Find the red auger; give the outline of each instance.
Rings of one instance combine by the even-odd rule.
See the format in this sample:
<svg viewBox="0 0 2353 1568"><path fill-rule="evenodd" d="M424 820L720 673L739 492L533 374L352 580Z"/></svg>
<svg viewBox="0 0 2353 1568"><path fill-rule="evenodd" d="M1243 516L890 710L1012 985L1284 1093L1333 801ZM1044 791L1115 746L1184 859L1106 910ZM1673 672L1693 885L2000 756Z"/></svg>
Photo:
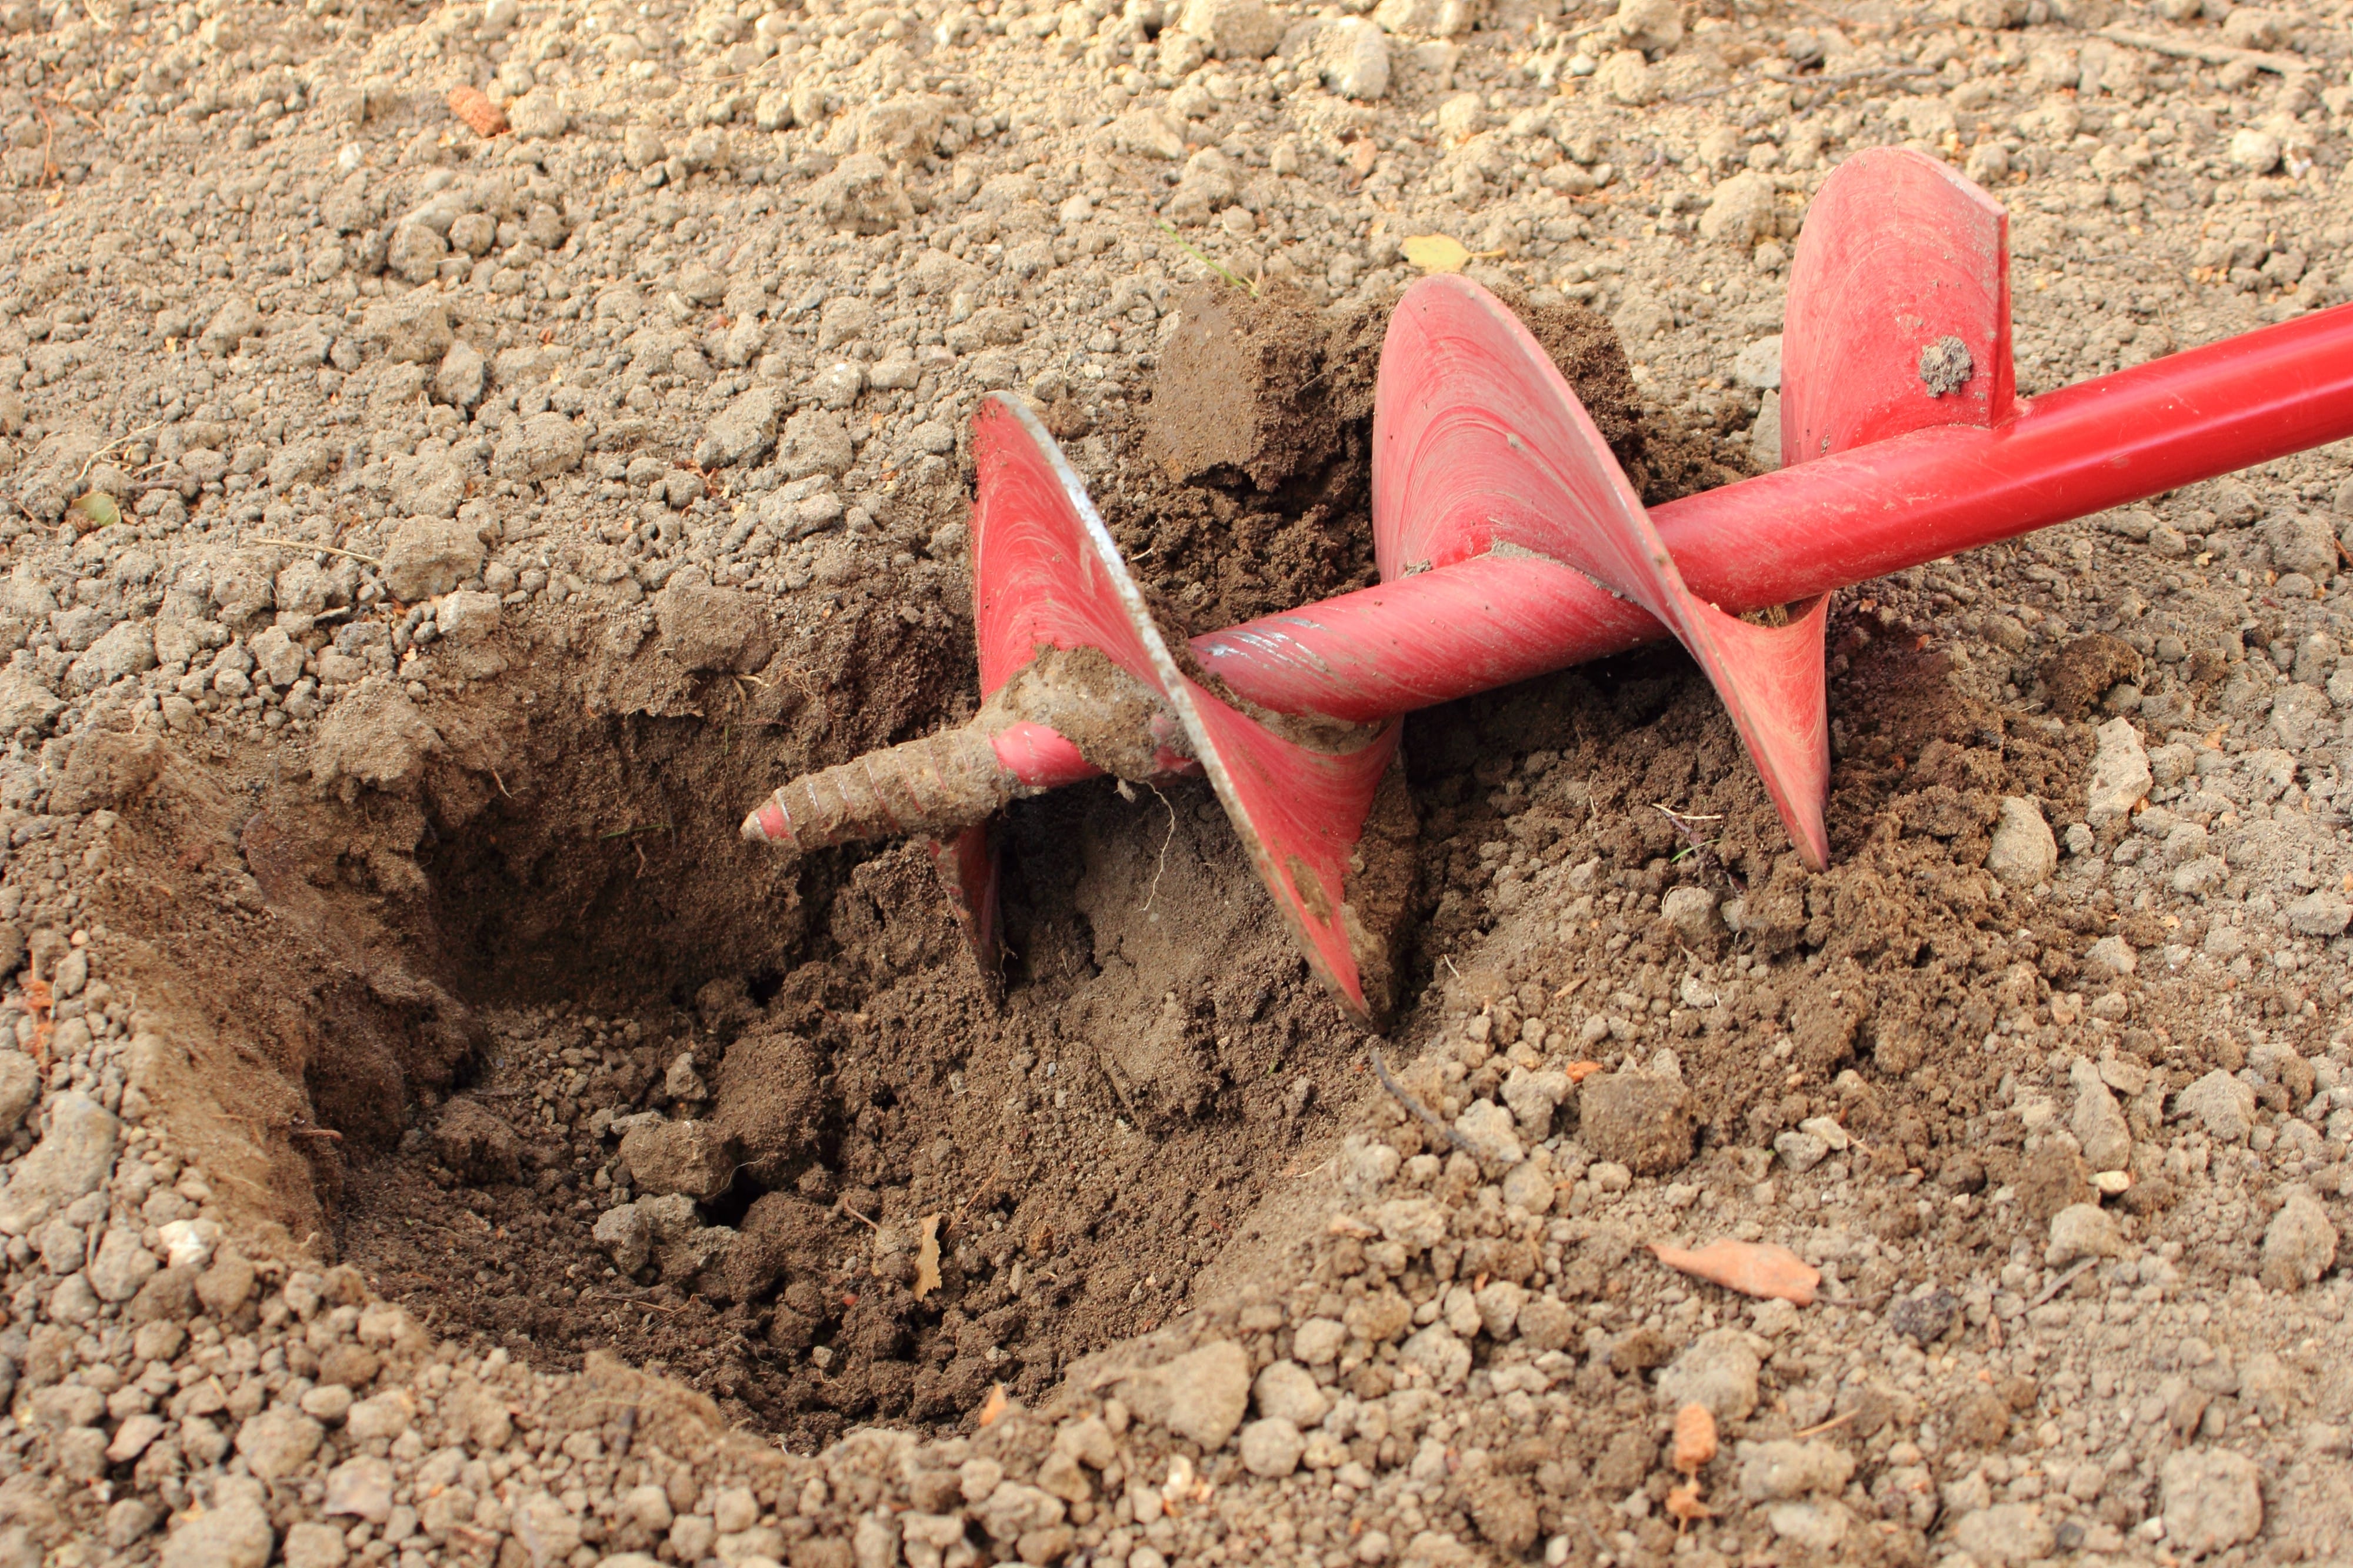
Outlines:
<svg viewBox="0 0 2353 1568"><path fill-rule="evenodd" d="M1316 973L1357 1022L1377 1026L1389 1005L1386 951L1351 907L1367 816L1398 746L1400 715L1672 635L1717 688L1801 858L1814 869L1827 863L1828 732L1823 643L1828 591L2353 435L2353 306L2339 307L2027 400L2013 397L2005 212L1985 193L1924 154L1883 148L1852 157L1822 184L1796 248L1783 334L1782 469L1645 510L1568 384L1526 330L1489 293L1461 277L1430 277L1407 290L1388 325L1377 374L1371 490L1378 585L1169 646L1077 476L1033 415L1017 401L992 395L976 415L973 541L982 710L967 724L788 783L745 821L745 837L800 848L911 833L924 835L987 972L995 970L997 870L987 822L1009 800L1105 773L1134 780L1205 773ZM1786 605L1786 624L1761 626L1736 613Z"/></svg>

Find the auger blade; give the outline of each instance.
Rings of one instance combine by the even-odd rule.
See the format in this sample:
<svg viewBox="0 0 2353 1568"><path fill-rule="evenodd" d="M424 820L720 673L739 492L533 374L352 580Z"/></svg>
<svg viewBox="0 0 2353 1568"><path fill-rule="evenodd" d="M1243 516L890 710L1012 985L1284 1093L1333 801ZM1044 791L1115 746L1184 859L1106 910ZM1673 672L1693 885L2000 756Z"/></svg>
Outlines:
<svg viewBox="0 0 2353 1568"><path fill-rule="evenodd" d="M1116 750L1134 746L1148 715L1105 710L1100 728L1065 708L1054 725L1103 770L1138 778L1169 771L1179 756L1166 742L1178 742L1208 777L1253 863L1314 972L1358 1023L1376 1026L1388 1013L1387 963L1350 907L1350 865L1402 726L1392 720L1354 749L1330 752L1296 742L1229 705L1184 675L1075 472L1032 413L1014 400L992 395L975 416L975 453L979 499L975 510L974 548L982 689L993 693L1050 648L1097 653L1165 703L1179 731L1165 739L1156 761Z"/></svg>
<svg viewBox="0 0 2353 1568"><path fill-rule="evenodd" d="M1570 565L1614 594L1640 604L1678 637L1717 689L1802 859L1818 870L1829 860L1823 816L1829 773L1823 642L1827 602L1818 597L1780 627L1745 623L1693 595L1608 447L1557 369L1515 316L1478 285L1460 277L1432 277L1412 286L1398 306L1385 340L1377 394L1372 485L1376 555L1385 578L1490 554L1532 553Z"/></svg>
<svg viewBox="0 0 2353 1568"><path fill-rule="evenodd" d="M935 872L949 898L951 910L964 932L977 962L985 989L993 1002L1001 998L1002 982L999 901L1000 866L993 820L966 827L950 840L927 840Z"/></svg>
<svg viewBox="0 0 2353 1568"><path fill-rule="evenodd" d="M1933 426L1990 426L2009 416L2013 401L2006 213L1988 194L1932 157L1905 148L1877 148L1855 154L1830 175L1814 196L1797 245L1787 297L1782 356L1782 460L1788 467Z"/></svg>

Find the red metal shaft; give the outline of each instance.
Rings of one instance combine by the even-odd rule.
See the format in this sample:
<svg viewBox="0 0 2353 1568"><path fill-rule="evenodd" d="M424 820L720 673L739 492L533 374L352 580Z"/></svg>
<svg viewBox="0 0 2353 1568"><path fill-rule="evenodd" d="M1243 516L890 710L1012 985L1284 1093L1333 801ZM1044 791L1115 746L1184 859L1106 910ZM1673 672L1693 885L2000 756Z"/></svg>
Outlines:
<svg viewBox="0 0 2353 1568"><path fill-rule="evenodd" d="M1667 503L1651 515L1693 591L1733 612L1790 602L2353 436L2353 304L2330 309L2018 403L2014 416L1990 428L1958 426L1920 430ZM1247 700L1277 711L1369 723L1610 654L1667 635L1656 619L1571 568L1515 554L1461 562L1191 639L1198 662Z"/></svg>

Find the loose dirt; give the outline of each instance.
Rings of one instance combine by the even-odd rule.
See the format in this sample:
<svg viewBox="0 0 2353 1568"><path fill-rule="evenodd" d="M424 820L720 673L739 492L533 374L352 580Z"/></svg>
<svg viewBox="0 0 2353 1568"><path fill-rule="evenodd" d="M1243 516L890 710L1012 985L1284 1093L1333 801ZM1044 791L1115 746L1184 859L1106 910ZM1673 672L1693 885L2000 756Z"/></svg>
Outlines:
<svg viewBox="0 0 2353 1568"><path fill-rule="evenodd" d="M1777 460L1780 279L1810 190L1850 151L1905 141L1947 154L2012 211L2020 384L2038 391L2343 299L2346 16L2218 7L1768 10L1381 5L1366 16L1220 5L881 9L472 5L391 12L311 6L0 6L0 470L14 503L0 586L0 952L16 1051L0 1050L0 1561L595 1565L1089 1563L2248 1563L2343 1556L2353 1387L2329 1353L2353 1298L2337 1250L2353 1186L2342 534L2353 508L2342 452L2316 453L1841 593L1831 616L1832 869L1804 874L1708 686L1672 650L1644 650L1411 717L1386 826L1398 1100L1300 961L1204 786L1076 787L1006 813L1005 970L981 974L916 844L780 857L736 837L741 814L781 782L972 715L967 421L985 392L1033 398L1172 629L1208 630L1371 582L1366 458L1377 348L1416 235L1453 238L1550 353L1647 501L1725 483ZM1779 1243L1821 1274L1812 1304L1755 1303L1663 1269L1642 1245ZM1723 1439L1688 1480L1667 1450L1676 1412L1704 1404Z"/></svg>

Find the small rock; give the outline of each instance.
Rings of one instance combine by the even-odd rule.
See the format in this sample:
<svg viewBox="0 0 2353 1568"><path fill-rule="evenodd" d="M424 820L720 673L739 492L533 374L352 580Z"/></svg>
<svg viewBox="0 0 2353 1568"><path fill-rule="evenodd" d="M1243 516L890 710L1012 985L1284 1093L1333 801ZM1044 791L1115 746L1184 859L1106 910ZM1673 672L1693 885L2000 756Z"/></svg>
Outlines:
<svg viewBox="0 0 2353 1568"><path fill-rule="evenodd" d="M1661 1402L1672 1409L1693 1404L1704 1405L1723 1423L1745 1420L1757 1407L1761 1363L1744 1331L1721 1328L1699 1337L1657 1374L1656 1388Z"/></svg>
<svg viewBox="0 0 2353 1568"><path fill-rule="evenodd" d="M1676 0L1620 0L1619 7L1608 28L1623 47L1654 55L1672 52L1685 37L1682 8Z"/></svg>
<svg viewBox="0 0 2353 1568"><path fill-rule="evenodd" d="M443 597L436 608L435 622L444 638L463 646L478 645L489 639L497 630L501 621L501 608L498 595L488 592L457 591Z"/></svg>
<svg viewBox="0 0 2353 1568"><path fill-rule="evenodd" d="M2070 1064L2070 1075L2076 1097L2070 1127L2082 1150L2084 1162L2095 1172L2120 1170L2127 1164L2131 1151L2131 1131L2126 1118L2101 1075L2099 1068L2087 1058L2077 1056Z"/></svg>
<svg viewBox="0 0 2353 1568"><path fill-rule="evenodd" d="M157 661L153 644L152 624L142 621L128 621L119 624L100 637L68 669L65 683L68 689L79 695L99 690L128 677L138 675L154 668Z"/></svg>
<svg viewBox="0 0 2353 1568"><path fill-rule="evenodd" d="M396 600L413 604L449 593L459 583L472 578L482 567L487 552L473 524L449 520L414 516L396 526L383 557L385 587Z"/></svg>
<svg viewBox="0 0 2353 1568"><path fill-rule="evenodd" d="M506 111L512 132L522 140L551 140L563 136L572 127L569 113L560 103L557 93L553 89L536 88L507 105Z"/></svg>
<svg viewBox="0 0 2353 1568"><path fill-rule="evenodd" d="M2219 1552L2255 1538L2262 1529L2263 1511L2258 1468L2251 1458L2227 1450L2182 1449L2167 1457L2159 1475L2168 1552L2187 1559Z"/></svg>
<svg viewBox="0 0 2353 1568"><path fill-rule="evenodd" d="M1300 1362L1311 1366L1330 1365L1336 1360L1348 1337L1345 1325L1334 1318L1312 1318L1299 1325L1293 1335L1293 1353Z"/></svg>
<svg viewBox="0 0 2353 1568"><path fill-rule="evenodd" d="M838 477L849 468L855 456L846 426L838 414L807 407L787 418L776 452L776 465L786 479L797 479L820 473Z"/></svg>
<svg viewBox="0 0 2353 1568"><path fill-rule="evenodd" d="M1620 1163L1637 1174L1656 1174L1677 1169L1690 1160L1694 1134L1686 1089L1680 1079L1630 1070L1589 1076L1579 1088L1578 1139L1598 1160Z"/></svg>
<svg viewBox="0 0 2353 1568"><path fill-rule="evenodd" d="M414 289L396 298L378 300L370 305L363 317L358 335L380 345L386 356L396 363L438 365L456 341L444 301L438 294Z"/></svg>
<svg viewBox="0 0 2353 1568"><path fill-rule="evenodd" d="M1283 1419L1301 1430L1311 1429L1320 1425L1331 1407L1331 1401L1313 1374L1296 1361L1275 1361L1259 1373L1253 1384L1253 1396L1261 1416Z"/></svg>
<svg viewBox="0 0 2353 1568"><path fill-rule="evenodd" d="M714 1123L698 1121L662 1121L633 1128L621 1141L619 1152L638 1188L654 1194L681 1194L697 1201L707 1201L726 1191L737 1166L733 1146Z"/></svg>
<svg viewBox="0 0 2353 1568"><path fill-rule="evenodd" d="M435 1122L432 1136L437 1160L461 1179L473 1184L509 1184L519 1181L522 1143L511 1127L471 1098L460 1095L448 1101Z"/></svg>
<svg viewBox="0 0 2353 1568"><path fill-rule="evenodd" d="M434 379L434 394L440 402L469 410L480 402L487 387L488 367L482 353L462 339L456 339L441 359Z"/></svg>
<svg viewBox="0 0 2353 1568"><path fill-rule="evenodd" d="M1460 1386L1472 1369L1472 1352L1444 1321L1430 1324L1408 1338L1398 1352L1401 1363L1419 1368L1430 1375L1433 1385L1443 1394Z"/></svg>
<svg viewBox="0 0 2353 1568"><path fill-rule="evenodd" d="M14 1133L38 1099L40 1089L40 1072L29 1055L15 1050L0 1050L0 1138L5 1138Z"/></svg>
<svg viewBox="0 0 2353 1568"><path fill-rule="evenodd" d="M1788 1501L1771 1504L1765 1510L1767 1522L1777 1537L1818 1554L1831 1552L1843 1541L1851 1518L1843 1505L1831 1499L1815 1501Z"/></svg>
<svg viewBox="0 0 2353 1568"><path fill-rule="evenodd" d="M1525 1151L1516 1134L1516 1120L1506 1108L1489 1100L1473 1100L1456 1119L1455 1131L1478 1152L1479 1158L1492 1165L1516 1165L1525 1159Z"/></svg>
<svg viewBox="0 0 2353 1568"><path fill-rule="evenodd" d="M2125 1242L2115 1217L2096 1204L2080 1202L2061 1209L2051 1220L2045 1262L2055 1268L2085 1258L2111 1258L2122 1255Z"/></svg>
<svg viewBox="0 0 2353 1568"><path fill-rule="evenodd" d="M2284 910L2291 930L2300 934L2326 938L2343 935L2349 922L2353 924L2353 903L2333 891L2324 889L2291 901Z"/></svg>
<svg viewBox="0 0 2353 1568"><path fill-rule="evenodd" d="M694 449L694 461L706 469L755 461L774 447L778 419L784 408L780 394L767 386L755 386L739 395L706 425L703 437Z"/></svg>
<svg viewBox="0 0 2353 1568"><path fill-rule="evenodd" d="M341 1384L323 1381L301 1397L300 1407L305 1415L331 1426L345 1419L355 1401L350 1388Z"/></svg>
<svg viewBox="0 0 2353 1568"><path fill-rule="evenodd" d="M1138 108L1123 114L1109 130L1114 149L1129 154L1174 162L1185 157L1186 146L1183 131L1166 115L1150 108Z"/></svg>
<svg viewBox="0 0 2353 1568"><path fill-rule="evenodd" d="M1777 1154L1794 1173L1804 1173L1821 1163L1831 1152L1829 1143L1820 1136L1800 1130L1788 1130L1775 1136L1773 1146Z"/></svg>
<svg viewBox="0 0 2353 1568"><path fill-rule="evenodd" d="M2279 520L2262 531L2273 568L2282 574L2300 573L2319 583L2337 574L2338 563L2338 543L2334 531L2321 519L2299 515Z"/></svg>
<svg viewBox="0 0 2353 1568"><path fill-rule="evenodd" d="M245 1420L236 1436L236 1447L253 1476L269 1482L294 1473L318 1451L324 1431L315 1419L282 1409L270 1409Z"/></svg>
<svg viewBox="0 0 2353 1568"><path fill-rule="evenodd" d="M252 1297L256 1284L256 1272L251 1263L236 1250L227 1250L217 1254L213 1263L195 1279L195 1294L208 1314L216 1319L232 1318Z"/></svg>
<svg viewBox="0 0 2353 1568"><path fill-rule="evenodd" d="M1649 105L1658 95L1657 73L1652 70L1640 49L1620 49L1610 52L1594 73L1593 81L1604 98L1612 102L1636 108Z"/></svg>
<svg viewBox="0 0 2353 1568"><path fill-rule="evenodd" d="M2210 1137L2222 1143L2244 1142L2252 1131L2257 1099L2254 1089L2219 1067L2179 1092L2174 1100L2174 1114L2196 1117Z"/></svg>
<svg viewBox="0 0 2353 1568"><path fill-rule="evenodd" d="M2096 749L2086 789L2086 820L2095 829L2125 820L2150 789L2153 778L2142 737L2127 718L2116 718L2097 727Z"/></svg>
<svg viewBox="0 0 2353 1568"><path fill-rule="evenodd" d="M349 1554L343 1533L332 1526L315 1521L304 1521L290 1526L280 1552L283 1568L342 1568Z"/></svg>
<svg viewBox="0 0 2353 1568"><path fill-rule="evenodd" d="M491 468L501 479L537 481L565 474L580 466L586 451L586 436L579 426L561 413L549 412L533 415L507 426L493 450Z"/></svg>
<svg viewBox="0 0 2353 1568"><path fill-rule="evenodd" d="M2263 1282L2273 1289L2298 1290L2317 1281L2336 1262L2339 1236L2327 1211L2307 1187L2296 1185L2286 1188L2284 1204L2264 1232L2262 1254Z"/></svg>
<svg viewBox="0 0 2353 1568"><path fill-rule="evenodd" d="M1888 1310L1888 1324L1894 1331L1924 1346L1935 1343L1951 1331L1958 1317L1960 1302L1949 1290L1938 1289L1896 1300Z"/></svg>
<svg viewBox="0 0 2353 1568"><path fill-rule="evenodd" d="M1187 0L1178 20L1178 30L1201 39L1208 54L1219 59L1262 59L1275 50L1282 37L1282 23L1262 0Z"/></svg>
<svg viewBox="0 0 2353 1568"><path fill-rule="evenodd" d="M219 356L233 353L245 339L259 336L262 331L262 319L253 301L243 295L232 295L216 312L198 337L198 347L206 355Z"/></svg>
<svg viewBox="0 0 2353 1568"><path fill-rule="evenodd" d="M1760 391L1778 391L1782 384L1783 335L1777 333L1757 340L1745 347L1735 360L1734 377L1740 384Z"/></svg>
<svg viewBox="0 0 2353 1568"><path fill-rule="evenodd" d="M1775 189L1769 178L1755 172L1742 172L1718 183L1698 225L1703 238L1746 250L1775 231Z"/></svg>
<svg viewBox="0 0 2353 1568"><path fill-rule="evenodd" d="M2084 953L2084 967L2095 975L2106 978L2121 978L2132 974L2137 970L2137 953L2122 936L2111 935L2099 938Z"/></svg>
<svg viewBox="0 0 2353 1568"><path fill-rule="evenodd" d="M1244 1467L1253 1474L1267 1479L1281 1479L1293 1473L1304 1447L1304 1439L1298 1426L1291 1420L1271 1416L1250 1423L1241 1428L1240 1450Z"/></svg>
<svg viewBox="0 0 2353 1568"><path fill-rule="evenodd" d="M656 599L657 619L668 655L689 670L754 673L767 665L774 649L774 634L769 616L758 598L739 590L671 582Z"/></svg>
<svg viewBox="0 0 2353 1568"><path fill-rule="evenodd" d="M830 174L819 180L811 194L818 211L831 226L859 235L876 235L889 232L913 219L913 207L902 185L887 163L872 153L855 152L841 160Z"/></svg>
<svg viewBox="0 0 2353 1568"><path fill-rule="evenodd" d="M267 1512L260 1500L241 1491L208 1510L192 1510L164 1542L161 1555L162 1568L266 1568L276 1541Z"/></svg>
<svg viewBox="0 0 2353 1568"><path fill-rule="evenodd" d="M27 672L12 667L0 670L0 735L14 736L21 731L44 731L66 704Z"/></svg>
<svg viewBox="0 0 2353 1568"><path fill-rule="evenodd" d="M1985 867L1994 877L2014 889L2028 889L2049 880L2055 869L2059 854L2055 838L2038 804L2018 797L2004 797L2000 804L2000 816L1992 836Z"/></svg>
<svg viewBox="0 0 2353 1568"><path fill-rule="evenodd" d="M582 1521L578 1514L544 1491L532 1491L518 1499L512 1509L511 1529L515 1541L533 1568L549 1568L568 1559L581 1546Z"/></svg>
<svg viewBox="0 0 2353 1568"><path fill-rule="evenodd" d="M1714 892L1706 889L1685 885L1670 889L1661 900L1661 915L1686 942L1697 943L1711 938L1719 927L1717 912L1719 900Z"/></svg>
<svg viewBox="0 0 2353 1568"><path fill-rule="evenodd" d="M2056 1547L2055 1534L2038 1506L2012 1501L1975 1510L1962 1515L1954 1527L1955 1543L1985 1564L2016 1564L2051 1557Z"/></svg>
<svg viewBox="0 0 2353 1568"><path fill-rule="evenodd" d="M21 1237L51 1211L100 1188L112 1170L120 1129L120 1121L98 1101L76 1089L55 1096L50 1104L47 1131L32 1151L12 1167L7 1186L0 1192L0 1234Z"/></svg>
<svg viewBox="0 0 2353 1568"><path fill-rule="evenodd" d="M1282 53L1303 76L1318 79L1333 92L1357 100L1378 100L1388 93L1392 69L1386 37L1377 24L1359 16L1322 16L1296 24L1283 36Z"/></svg>
<svg viewBox="0 0 2353 1568"><path fill-rule="evenodd" d="M1739 1442L1736 1447L1741 1496L1754 1501L1799 1499L1816 1492L1838 1494L1853 1474L1854 1456L1835 1442L1783 1440Z"/></svg>
<svg viewBox="0 0 2353 1568"><path fill-rule="evenodd" d="M1239 1343L1219 1339L1163 1364L1122 1379L1114 1391L1137 1416L1197 1444L1206 1452L1219 1449L1234 1435L1247 1409L1251 1384L1250 1355Z"/></svg>
<svg viewBox="0 0 2353 1568"><path fill-rule="evenodd" d="M91 1287L102 1300L118 1303L130 1300L160 1268L158 1260L142 1243L138 1231L131 1225L114 1225L109 1228L87 1270Z"/></svg>
<svg viewBox="0 0 2353 1568"><path fill-rule="evenodd" d="M2278 166L2284 155L2283 143L2278 136L2261 129L2247 127L2233 132L2228 145L2228 155L2232 163L2251 174L2259 175L2268 174Z"/></svg>

